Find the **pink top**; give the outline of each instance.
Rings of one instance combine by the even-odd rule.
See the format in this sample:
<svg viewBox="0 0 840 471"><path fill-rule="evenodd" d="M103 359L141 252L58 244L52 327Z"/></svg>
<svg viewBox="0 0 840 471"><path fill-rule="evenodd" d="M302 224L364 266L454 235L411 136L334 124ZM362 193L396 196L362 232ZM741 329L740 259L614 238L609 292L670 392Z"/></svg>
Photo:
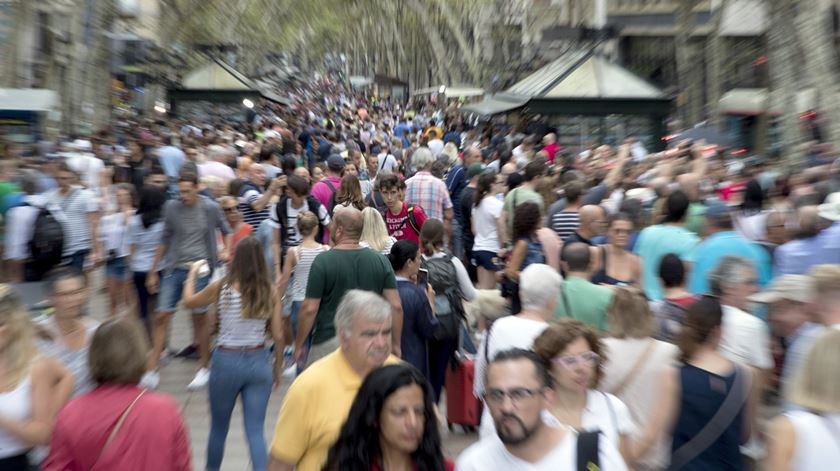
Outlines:
<svg viewBox="0 0 840 471"><path fill-rule="evenodd" d="M52 435L49 454L40 468L44 471L72 471L105 470L136 471L182 471L191 470L191 450L186 428L181 417L177 403L170 396L148 391L137 401L109 446L102 452L106 441L118 419L142 390L133 385L105 385L72 400L59 412Z"/></svg>
<svg viewBox="0 0 840 471"><path fill-rule="evenodd" d="M312 188L311 195L318 199L325 208L329 211L329 205L332 195L332 191L327 185L324 180L328 180L336 190L336 192L340 189L341 179L340 177L332 176L325 176L323 180L316 183ZM329 244L330 240L329 232L325 227L324 232L324 238L321 242L324 244Z"/></svg>

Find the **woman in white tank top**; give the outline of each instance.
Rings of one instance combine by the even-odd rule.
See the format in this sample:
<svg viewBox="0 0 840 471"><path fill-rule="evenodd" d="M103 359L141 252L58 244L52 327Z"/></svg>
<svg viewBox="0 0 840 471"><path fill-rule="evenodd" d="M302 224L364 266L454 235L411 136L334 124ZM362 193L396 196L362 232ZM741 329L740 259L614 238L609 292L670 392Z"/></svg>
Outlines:
<svg viewBox="0 0 840 471"><path fill-rule="evenodd" d="M28 312L12 287L3 283L0 287L0 469L7 471L27 470L29 466L27 454L32 447L48 445L56 411L69 399L73 389L73 378L57 361L38 355L34 335L34 328Z"/></svg>
<svg viewBox="0 0 840 471"><path fill-rule="evenodd" d="M840 383L840 330L828 329L815 343L787 393L789 402L802 409L788 412L774 419L770 426L769 452L766 469L773 471L803 471L837 469L840 465Z"/></svg>
<svg viewBox="0 0 840 471"><path fill-rule="evenodd" d="M215 303L218 308L219 334L211 362L208 389L211 417L211 427L208 441L206 470L217 470L221 468L225 442L230 423L231 414L238 396L242 399L245 428L253 470L265 470L267 466L267 450L264 434L265 415L272 388L277 388L282 378L282 348L275 348L273 365L270 352L265 345L266 328L270 328L275 345L282 345L281 304L278 294L272 285L261 243L252 235L239 241L227 275L211 283L199 293L194 292L195 281L200 264L194 264L184 285L183 305L186 309L195 309Z"/></svg>

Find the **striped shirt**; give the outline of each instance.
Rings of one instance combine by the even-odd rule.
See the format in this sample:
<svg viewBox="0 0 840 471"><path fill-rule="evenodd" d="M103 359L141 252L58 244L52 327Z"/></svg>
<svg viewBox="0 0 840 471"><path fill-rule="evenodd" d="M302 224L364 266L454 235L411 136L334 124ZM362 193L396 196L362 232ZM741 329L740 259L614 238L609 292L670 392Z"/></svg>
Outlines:
<svg viewBox="0 0 840 471"><path fill-rule="evenodd" d="M322 245L316 248L307 248L299 246L295 247L296 253L297 263L294 270L294 275L293 284L291 292L292 297L292 301L304 301L310 270L315 258L320 254L328 250L328 246Z"/></svg>
<svg viewBox="0 0 840 471"><path fill-rule="evenodd" d="M64 240L63 256L70 256L81 250L90 250L92 246L92 237L89 215L98 211L96 199L91 191L75 186L66 196L61 196L58 189L52 191L46 197L47 201L59 206L64 216L63 220Z"/></svg>
<svg viewBox="0 0 840 471"><path fill-rule="evenodd" d="M453 208L453 206L446 184L441 180L435 177L429 171L420 171L413 177L406 181L405 201L410 205L420 206L428 217L443 221L445 210Z"/></svg>
<svg viewBox="0 0 840 471"><path fill-rule="evenodd" d="M237 348L264 345L267 320L253 319L246 319L242 317L241 308L241 300L239 292L229 285L224 285L221 289L218 302L219 312L219 332L217 342L219 346Z"/></svg>
<svg viewBox="0 0 840 471"><path fill-rule="evenodd" d="M578 212L573 212L561 211L552 215L550 226L557 234L561 240L565 240L570 235L576 231L579 226L580 221Z"/></svg>
<svg viewBox="0 0 840 471"><path fill-rule="evenodd" d="M240 192L238 200L240 210L242 214L244 222L258 228L262 221L268 218L270 214L270 205L266 205L261 211L255 211L252 206L253 203L262 197L262 193L257 186L249 182L245 182Z"/></svg>

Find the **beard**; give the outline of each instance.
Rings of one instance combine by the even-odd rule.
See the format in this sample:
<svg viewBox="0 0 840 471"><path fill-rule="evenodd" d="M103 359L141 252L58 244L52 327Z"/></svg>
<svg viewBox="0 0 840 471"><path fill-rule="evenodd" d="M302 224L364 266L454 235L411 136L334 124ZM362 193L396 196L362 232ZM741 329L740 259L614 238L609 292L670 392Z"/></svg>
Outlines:
<svg viewBox="0 0 840 471"><path fill-rule="evenodd" d="M497 434L504 445L518 445L526 442L538 431L541 426L541 419L529 428L525 424L519 417L512 415L505 415L495 422ZM514 419L522 430L522 435L516 435L510 432L502 422L505 419Z"/></svg>

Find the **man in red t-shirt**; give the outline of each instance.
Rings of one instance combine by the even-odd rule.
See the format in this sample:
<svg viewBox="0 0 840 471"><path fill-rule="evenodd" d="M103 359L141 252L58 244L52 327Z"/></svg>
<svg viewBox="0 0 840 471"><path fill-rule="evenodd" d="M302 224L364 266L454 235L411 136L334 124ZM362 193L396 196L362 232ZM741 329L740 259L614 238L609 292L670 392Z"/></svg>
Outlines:
<svg viewBox="0 0 840 471"><path fill-rule="evenodd" d="M385 214L385 222L389 235L398 240L409 240L419 244L419 235L422 227L428 217L420 206L411 206L403 201L403 197L406 185L396 174L384 174L379 177L379 190L387 207Z"/></svg>

